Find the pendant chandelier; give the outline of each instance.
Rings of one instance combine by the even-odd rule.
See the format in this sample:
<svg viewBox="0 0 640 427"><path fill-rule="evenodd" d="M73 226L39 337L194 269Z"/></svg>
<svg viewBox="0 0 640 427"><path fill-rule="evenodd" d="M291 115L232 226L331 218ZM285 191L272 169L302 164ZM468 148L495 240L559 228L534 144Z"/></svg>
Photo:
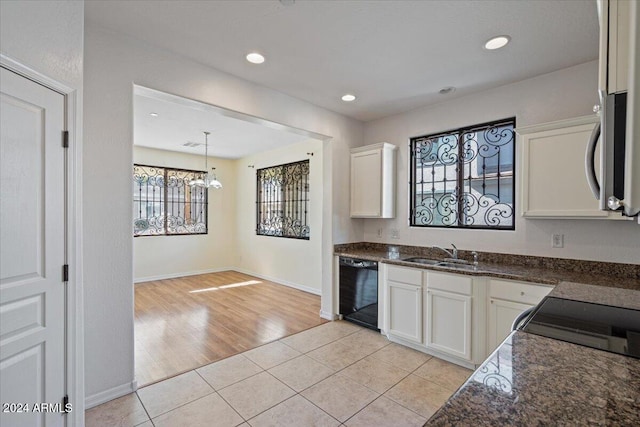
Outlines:
<svg viewBox="0 0 640 427"><path fill-rule="evenodd" d="M204 131L205 139L205 174L197 179L190 181L189 185L194 186L207 188L222 189L222 184L218 181L214 172L215 168L211 168L211 173L208 172L208 136L211 132Z"/></svg>

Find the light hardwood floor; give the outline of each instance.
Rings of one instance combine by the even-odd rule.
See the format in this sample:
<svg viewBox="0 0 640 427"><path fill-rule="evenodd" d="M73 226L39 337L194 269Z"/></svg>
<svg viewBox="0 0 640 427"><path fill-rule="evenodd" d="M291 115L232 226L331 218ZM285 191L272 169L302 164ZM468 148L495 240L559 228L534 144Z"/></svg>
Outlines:
<svg viewBox="0 0 640 427"><path fill-rule="evenodd" d="M139 386L144 386L242 352L327 322L319 317L321 297L234 271L222 272L135 284L135 361L136 377Z"/></svg>

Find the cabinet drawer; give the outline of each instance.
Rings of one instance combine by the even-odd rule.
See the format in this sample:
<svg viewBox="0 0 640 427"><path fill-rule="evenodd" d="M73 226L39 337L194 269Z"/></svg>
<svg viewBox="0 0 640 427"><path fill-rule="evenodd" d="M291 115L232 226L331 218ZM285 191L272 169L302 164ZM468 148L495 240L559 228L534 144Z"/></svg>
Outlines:
<svg viewBox="0 0 640 427"><path fill-rule="evenodd" d="M523 283L498 280L490 280L490 284L489 293L490 297L495 298L529 304L536 305L552 290L552 287L541 285Z"/></svg>
<svg viewBox="0 0 640 427"><path fill-rule="evenodd" d="M422 282L422 270L416 269L399 267L390 265L387 269L387 276L388 280L420 286L421 286Z"/></svg>
<svg viewBox="0 0 640 427"><path fill-rule="evenodd" d="M465 295L472 295L472 278L468 276L430 272L427 275L427 284L428 288L442 290L448 292L452 292Z"/></svg>

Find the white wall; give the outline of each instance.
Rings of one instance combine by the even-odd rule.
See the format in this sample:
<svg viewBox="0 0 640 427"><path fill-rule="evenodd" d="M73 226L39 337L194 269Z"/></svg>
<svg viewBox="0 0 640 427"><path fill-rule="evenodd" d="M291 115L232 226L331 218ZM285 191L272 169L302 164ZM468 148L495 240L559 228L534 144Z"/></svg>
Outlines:
<svg viewBox="0 0 640 427"><path fill-rule="evenodd" d="M93 403L113 398L134 386L133 317L133 247L130 222L132 209L131 180L133 125L133 83L234 110L331 137L331 143L325 143L323 171L333 166L334 175L326 179L323 219L324 225L333 223L332 230L323 230L322 310L332 313L331 252L332 240L339 243L360 240L362 236L362 221L351 221L348 214L348 186L343 185L348 176L348 154L351 147L362 144L362 124L324 109L204 66L180 56L95 27L88 22L85 35L85 105L84 208L85 228L86 394Z"/></svg>
<svg viewBox="0 0 640 427"><path fill-rule="evenodd" d="M235 257L236 197L237 191L234 160L209 157L208 164L216 168L216 175L223 184L223 189L209 189L208 198L208 233L204 235L180 236L160 236L138 237L134 239L133 253L134 278L135 282L224 270L234 265ZM204 157L190 154L134 146L133 157L134 163L197 170L204 170Z"/></svg>
<svg viewBox="0 0 640 427"><path fill-rule="evenodd" d="M81 91L83 78L83 47L84 3L73 0L38 2L3 0L0 4L0 51L18 61L49 77Z"/></svg>
<svg viewBox="0 0 640 427"><path fill-rule="evenodd" d="M633 221L569 220L529 220L516 215L516 231L494 231L409 228L408 223L408 140L412 137L479 123L515 116L517 127L591 114L592 107L597 101L597 62L591 62L534 78L398 115L366 123L365 128L365 144L387 141L398 146L398 208L396 220L365 220L364 241L426 246L433 245L448 246L453 242L461 249L629 263L640 264L640 225ZM565 248L551 249L551 234L560 233L565 235ZM516 192L520 187L520 147L516 147ZM399 230L400 240L390 239L391 229ZM383 238L378 238L376 231L383 228ZM575 153L582 157L584 153Z"/></svg>
<svg viewBox="0 0 640 427"><path fill-rule="evenodd" d="M322 141L311 140L297 144L243 158L237 163L237 174L239 194L237 198L237 264L238 270L261 277L278 281L320 295L322 288L322 223L323 201L323 152ZM256 169L299 161L310 160L309 224L310 228L310 240L303 240L256 235ZM308 156L307 152L313 152L314 156ZM254 168L247 167L254 164Z"/></svg>
<svg viewBox="0 0 640 427"><path fill-rule="evenodd" d="M0 4L0 52L11 59L67 87L67 102L74 105L75 115L67 117L71 140L69 170L70 188L68 204L69 208L69 259L73 261L79 260L82 252L81 198L81 183L83 87L84 1L49 1L45 2L11 1L2 0ZM75 409L70 419L70 425L81 425L84 421L84 384L82 377L84 369L82 356L84 348L82 325L82 263L70 264L71 281L69 283L69 296L76 319L68 325L69 354L67 358L72 370L70 374L78 380L75 384L69 383L69 397Z"/></svg>

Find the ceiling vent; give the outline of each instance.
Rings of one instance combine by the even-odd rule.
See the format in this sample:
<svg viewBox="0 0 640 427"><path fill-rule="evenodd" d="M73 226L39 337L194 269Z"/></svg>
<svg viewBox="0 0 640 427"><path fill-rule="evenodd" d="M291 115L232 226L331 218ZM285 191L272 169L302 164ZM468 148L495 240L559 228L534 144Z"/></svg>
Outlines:
<svg viewBox="0 0 640 427"><path fill-rule="evenodd" d="M205 144L194 142L189 141L183 144L181 144L185 147L189 147L191 148L200 146Z"/></svg>

